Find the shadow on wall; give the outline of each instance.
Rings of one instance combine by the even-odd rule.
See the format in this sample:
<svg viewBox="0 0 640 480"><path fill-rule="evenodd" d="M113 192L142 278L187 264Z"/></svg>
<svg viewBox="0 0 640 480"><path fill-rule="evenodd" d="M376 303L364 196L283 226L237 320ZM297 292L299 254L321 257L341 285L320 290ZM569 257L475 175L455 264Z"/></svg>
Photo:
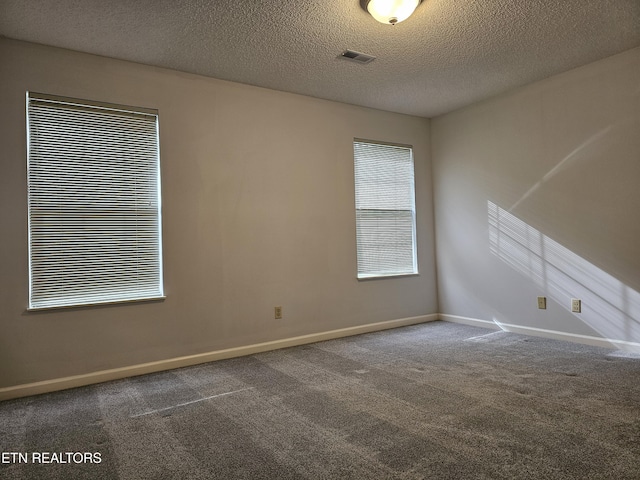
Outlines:
<svg viewBox="0 0 640 480"><path fill-rule="evenodd" d="M492 202L488 200L488 215L490 248L491 252L511 267L528 277L544 290L545 294L570 311L570 298L582 299L582 312L574 315L605 338L635 342L640 341L640 294L609 274L579 256Z"/></svg>

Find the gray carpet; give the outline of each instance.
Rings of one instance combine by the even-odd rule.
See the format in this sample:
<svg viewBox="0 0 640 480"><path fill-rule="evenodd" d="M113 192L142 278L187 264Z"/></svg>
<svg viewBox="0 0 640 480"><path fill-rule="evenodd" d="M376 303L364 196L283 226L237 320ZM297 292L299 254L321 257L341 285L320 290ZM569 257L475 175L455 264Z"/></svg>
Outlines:
<svg viewBox="0 0 640 480"><path fill-rule="evenodd" d="M24 452L29 463L0 463L0 479L499 479L640 479L640 356L610 350L441 322L432 323L341 339L0 403L0 452ZM98 452L101 462L32 463L33 452Z"/></svg>

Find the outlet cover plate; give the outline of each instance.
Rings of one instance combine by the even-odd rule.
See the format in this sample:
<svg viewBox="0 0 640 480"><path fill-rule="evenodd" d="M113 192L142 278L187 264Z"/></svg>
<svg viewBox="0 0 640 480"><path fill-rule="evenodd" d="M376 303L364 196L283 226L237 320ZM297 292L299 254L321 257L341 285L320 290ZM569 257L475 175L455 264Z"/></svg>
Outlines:
<svg viewBox="0 0 640 480"><path fill-rule="evenodd" d="M581 300L579 299L572 298L571 301L571 311L574 313L581 313Z"/></svg>

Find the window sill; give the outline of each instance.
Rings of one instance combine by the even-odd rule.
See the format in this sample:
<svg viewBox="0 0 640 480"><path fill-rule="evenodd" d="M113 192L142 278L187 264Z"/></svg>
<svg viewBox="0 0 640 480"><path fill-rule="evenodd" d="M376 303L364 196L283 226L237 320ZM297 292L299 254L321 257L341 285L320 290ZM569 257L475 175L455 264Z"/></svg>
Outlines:
<svg viewBox="0 0 640 480"><path fill-rule="evenodd" d="M358 276L357 279L359 281L364 281L380 279L396 278L413 277L419 276L419 271L414 273L389 274L375 274Z"/></svg>
<svg viewBox="0 0 640 480"><path fill-rule="evenodd" d="M33 307L29 307L25 310L29 313L36 313L54 310L69 309L79 309L101 307L107 307L126 304L160 302L165 300L166 296L162 296L141 298L122 300L117 300L82 304L64 305L55 306Z"/></svg>

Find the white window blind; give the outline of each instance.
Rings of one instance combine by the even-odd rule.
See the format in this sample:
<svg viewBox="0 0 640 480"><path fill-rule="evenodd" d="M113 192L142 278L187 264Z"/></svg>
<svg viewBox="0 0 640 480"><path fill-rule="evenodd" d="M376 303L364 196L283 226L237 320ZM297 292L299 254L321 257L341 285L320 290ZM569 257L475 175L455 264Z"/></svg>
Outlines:
<svg viewBox="0 0 640 480"><path fill-rule="evenodd" d="M417 274L415 219L414 167L411 147L381 144L355 140L354 145L357 244L358 278L365 278L398 275Z"/></svg>
<svg viewBox="0 0 640 480"><path fill-rule="evenodd" d="M29 308L34 309L160 298L164 295L162 283L158 119L156 111L91 103L79 100L27 93L28 156L29 270L30 275Z"/></svg>

